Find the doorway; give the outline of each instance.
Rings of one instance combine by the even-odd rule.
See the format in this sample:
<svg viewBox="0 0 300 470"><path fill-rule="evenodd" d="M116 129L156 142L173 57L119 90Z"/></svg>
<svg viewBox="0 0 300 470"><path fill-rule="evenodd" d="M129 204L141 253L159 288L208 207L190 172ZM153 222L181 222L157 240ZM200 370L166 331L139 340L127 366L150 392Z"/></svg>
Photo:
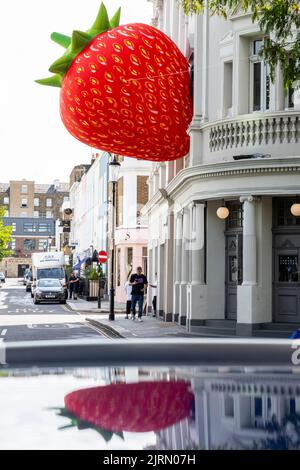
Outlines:
<svg viewBox="0 0 300 470"><path fill-rule="evenodd" d="M273 201L273 314L275 322L284 323L300 323L300 219L293 216L290 211L290 207L295 201L290 198L274 198Z"/></svg>
<svg viewBox="0 0 300 470"><path fill-rule="evenodd" d="M229 210L229 216L226 221L225 242L225 251L226 249L225 258L225 318L229 320L237 320L237 287L242 283L243 257L243 208L241 203L237 201L234 201L226 204Z"/></svg>
<svg viewBox="0 0 300 470"><path fill-rule="evenodd" d="M23 277L26 269L29 268L29 264L18 264L18 277Z"/></svg>

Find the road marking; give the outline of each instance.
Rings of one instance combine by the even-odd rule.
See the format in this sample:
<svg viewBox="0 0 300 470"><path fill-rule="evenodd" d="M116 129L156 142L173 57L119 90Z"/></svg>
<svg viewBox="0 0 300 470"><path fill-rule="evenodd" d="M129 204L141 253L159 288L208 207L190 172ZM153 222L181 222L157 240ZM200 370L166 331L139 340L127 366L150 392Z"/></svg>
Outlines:
<svg viewBox="0 0 300 470"><path fill-rule="evenodd" d="M1 365L5 365L6 363L6 347L3 338L0 338L0 363Z"/></svg>
<svg viewBox="0 0 300 470"><path fill-rule="evenodd" d="M7 332L7 329L3 329L1 332L1 335L0 336L5 336Z"/></svg>

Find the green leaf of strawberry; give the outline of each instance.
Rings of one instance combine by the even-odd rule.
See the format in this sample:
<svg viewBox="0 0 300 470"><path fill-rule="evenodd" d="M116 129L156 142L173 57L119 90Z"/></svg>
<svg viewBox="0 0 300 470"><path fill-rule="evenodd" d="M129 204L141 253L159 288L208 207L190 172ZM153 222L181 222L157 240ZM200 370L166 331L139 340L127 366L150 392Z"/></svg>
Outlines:
<svg viewBox="0 0 300 470"><path fill-rule="evenodd" d="M58 59L50 66L49 71L55 73L57 75L43 79L34 80L39 84L58 87L61 87L62 79L69 68L73 60L78 54L81 51L87 46L94 37L119 25L121 11L120 7L109 21L107 10L106 10L105 4L101 3L97 16L91 28L87 32L77 31L73 31L72 38L57 32L53 32L50 37L54 42L67 49L63 56Z"/></svg>

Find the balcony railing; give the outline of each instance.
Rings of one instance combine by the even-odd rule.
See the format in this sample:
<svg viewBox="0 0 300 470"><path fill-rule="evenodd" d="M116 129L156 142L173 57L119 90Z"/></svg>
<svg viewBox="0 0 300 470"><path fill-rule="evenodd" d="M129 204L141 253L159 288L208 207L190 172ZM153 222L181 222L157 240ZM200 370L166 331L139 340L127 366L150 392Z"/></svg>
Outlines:
<svg viewBox="0 0 300 470"><path fill-rule="evenodd" d="M209 128L209 148L210 152L215 152L238 148L255 147L279 144L297 144L300 140L300 112L291 112L289 113L284 112L273 114L266 114L259 116L254 115L240 116L239 118L224 120L221 122L206 126L206 129Z"/></svg>

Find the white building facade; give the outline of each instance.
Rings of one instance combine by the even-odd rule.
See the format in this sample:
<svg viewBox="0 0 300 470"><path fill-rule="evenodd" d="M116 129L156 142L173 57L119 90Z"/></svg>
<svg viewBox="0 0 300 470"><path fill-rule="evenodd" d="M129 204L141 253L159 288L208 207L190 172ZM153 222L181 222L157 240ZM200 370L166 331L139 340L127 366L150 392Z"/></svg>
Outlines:
<svg viewBox="0 0 300 470"><path fill-rule="evenodd" d="M270 82L268 67L258 55L264 36L248 14L237 14L226 20L210 15L208 9L201 15L186 16L179 8L176 0L154 0L154 26L159 27L175 41L190 62L193 73L193 103L194 115L189 129L190 139L190 154L179 161L153 164L149 182L149 200L144 212L149 217L149 277L158 274L158 316L168 321L173 320L185 325L188 331L213 334L259 335L273 327L288 331L300 322L300 219L292 215L290 208L297 200L300 189L300 90L284 90L281 72L278 67L275 83ZM224 219L219 218L216 213L219 207L226 207L230 216Z"/></svg>
<svg viewBox="0 0 300 470"><path fill-rule="evenodd" d="M128 277L138 266L142 266L145 273L147 273L147 254L148 228L141 216L141 210L148 199L148 189L147 180L150 173L151 163L131 158L117 157L120 163L120 169L116 191L115 212L115 293L117 302L127 302L124 285ZM87 258L92 258L95 251L105 250L108 254L108 262L102 265L105 274L108 280L108 289L110 285L112 235L111 231L112 203L112 194L110 185L108 180L110 155L104 152L97 155L89 169L81 176L80 181L75 181L70 189L70 205L72 212L70 243L74 248L73 253L73 263L76 264L78 259L83 260Z"/></svg>
<svg viewBox="0 0 300 470"><path fill-rule="evenodd" d="M89 257L91 258L95 250L99 251L102 250L107 251L108 209L108 154L103 152L102 154L93 155L92 165L87 172L82 175L80 181L75 181L70 189L70 206L72 213L70 243L74 248L73 253L73 261L75 265L78 257L82 260ZM103 266L104 271L105 273L105 266Z"/></svg>

